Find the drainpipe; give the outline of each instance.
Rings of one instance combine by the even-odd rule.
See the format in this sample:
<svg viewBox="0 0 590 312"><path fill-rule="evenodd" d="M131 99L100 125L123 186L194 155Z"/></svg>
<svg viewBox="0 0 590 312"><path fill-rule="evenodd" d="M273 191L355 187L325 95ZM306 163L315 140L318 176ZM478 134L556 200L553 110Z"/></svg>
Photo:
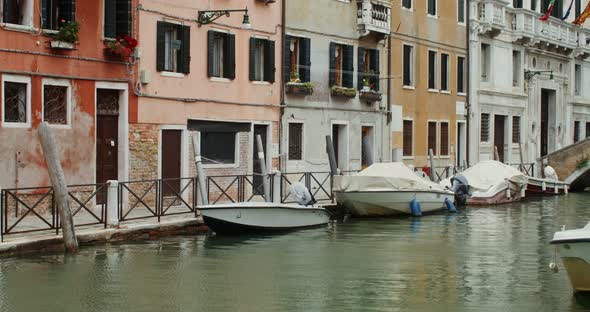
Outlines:
<svg viewBox="0 0 590 312"><path fill-rule="evenodd" d="M392 101L391 97L392 79L392 63L391 59L392 43L391 44L392 39L392 35L391 30L388 37L387 52L387 58L388 62L387 74L388 79L387 80L387 97L388 101L387 106L386 125L389 126L392 120L392 107L391 105ZM392 150L393 150L391 145L392 139L391 127L389 127L387 131L388 131L388 144L385 146L389 146L388 153L391 158L391 161L393 161Z"/></svg>
<svg viewBox="0 0 590 312"><path fill-rule="evenodd" d="M280 85L280 111L278 123L279 149L279 163L278 167L281 172L284 172L286 169L286 164L283 160L283 153L284 149L283 142L283 127L282 123L284 114L285 98L285 85L286 81L283 81L284 77L285 63L284 52L285 41L286 23L285 25L286 17L286 0L281 0L281 43L280 47L281 65L281 74L279 79Z"/></svg>
<svg viewBox="0 0 590 312"><path fill-rule="evenodd" d="M471 56L470 49L470 28L471 24L470 19L470 0L466 0L466 47L467 51L466 56L466 89L467 93L466 98L466 148L465 148L467 163L469 166L470 162L470 127L471 105L470 100L472 96L470 86L471 86L470 79L471 78L470 63Z"/></svg>

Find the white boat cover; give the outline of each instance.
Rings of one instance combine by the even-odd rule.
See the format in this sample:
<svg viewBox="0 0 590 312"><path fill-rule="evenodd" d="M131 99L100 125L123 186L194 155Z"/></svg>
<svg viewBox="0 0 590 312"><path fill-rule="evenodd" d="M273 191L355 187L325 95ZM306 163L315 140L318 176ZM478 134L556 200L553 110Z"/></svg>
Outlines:
<svg viewBox="0 0 590 312"><path fill-rule="evenodd" d="M523 187L527 184L527 176L522 173L517 169L513 167L494 160L487 160L478 163L460 173L468 180L468 182L472 196L479 197L483 197L492 196L499 191L507 188L510 181L511 182ZM441 185L447 187L451 187L450 177L440 182Z"/></svg>
<svg viewBox="0 0 590 312"><path fill-rule="evenodd" d="M402 162L393 162L391 163L376 163L372 165L353 176L334 176L334 181L333 190L338 192L381 191L401 190L408 191L449 191L440 185L417 175Z"/></svg>

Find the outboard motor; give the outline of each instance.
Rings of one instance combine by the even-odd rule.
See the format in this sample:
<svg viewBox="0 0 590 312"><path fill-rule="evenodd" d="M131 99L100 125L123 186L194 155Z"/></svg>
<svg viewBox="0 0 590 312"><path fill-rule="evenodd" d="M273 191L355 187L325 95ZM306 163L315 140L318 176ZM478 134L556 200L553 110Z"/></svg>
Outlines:
<svg viewBox="0 0 590 312"><path fill-rule="evenodd" d="M455 200L458 205L465 205L468 199L471 195L469 191L469 185L466 177L459 173L451 178L451 188L455 195Z"/></svg>
<svg viewBox="0 0 590 312"><path fill-rule="evenodd" d="M307 188L302 183L296 182L291 185L290 190L291 193L295 199L298 204L305 206L311 206L318 202L314 199L314 197Z"/></svg>

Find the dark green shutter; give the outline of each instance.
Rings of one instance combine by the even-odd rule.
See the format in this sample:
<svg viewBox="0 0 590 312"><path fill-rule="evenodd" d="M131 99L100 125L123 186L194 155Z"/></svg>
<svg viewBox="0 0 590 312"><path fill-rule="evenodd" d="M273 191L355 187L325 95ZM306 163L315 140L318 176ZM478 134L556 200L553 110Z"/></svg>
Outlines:
<svg viewBox="0 0 590 312"><path fill-rule="evenodd" d="M329 46L329 85L330 87L334 86L335 82L335 68L336 58L335 54L336 48L336 44L332 42L331 42Z"/></svg>
<svg viewBox="0 0 590 312"><path fill-rule="evenodd" d="M224 77L230 79L235 79L235 34L227 34L226 39L224 59Z"/></svg>
<svg viewBox="0 0 590 312"><path fill-rule="evenodd" d="M181 71L185 74L191 73L190 72L190 63L191 59L190 50L190 26L182 26L182 44L181 42L182 47L181 56L182 60L182 64Z"/></svg>
<svg viewBox="0 0 590 312"><path fill-rule="evenodd" d="M116 38L116 0L104 0L104 37L109 38Z"/></svg>
<svg viewBox="0 0 590 312"><path fill-rule="evenodd" d="M164 22L158 21L157 24L157 71L164 71L165 69L165 33L168 26L168 24Z"/></svg>
<svg viewBox="0 0 590 312"><path fill-rule="evenodd" d="M283 70L283 78L285 83L289 82L290 80L291 68L291 56L290 45L292 37L287 35L286 35L284 39Z"/></svg>
<svg viewBox="0 0 590 312"><path fill-rule="evenodd" d="M364 51L365 49L359 46L358 51L358 62L357 69L358 67L357 84L359 90L363 89L364 83L364 79L366 74L364 71Z"/></svg>
<svg viewBox="0 0 590 312"><path fill-rule="evenodd" d="M300 38L300 61L299 65L300 65L299 69L300 79L303 82L310 82L310 71L311 61L310 57L311 51L310 49L311 41L309 38Z"/></svg>
<svg viewBox="0 0 590 312"><path fill-rule="evenodd" d="M377 49L373 49L375 50L371 50L370 55L371 68L369 69L373 72L372 83L373 81L375 91L379 91L380 89L379 84L380 86L380 51Z"/></svg>
<svg viewBox="0 0 590 312"><path fill-rule="evenodd" d="M250 81L254 81L256 80L255 73L256 62L255 61L256 45L257 39L252 37L251 37L249 41L249 79Z"/></svg>
<svg viewBox="0 0 590 312"><path fill-rule="evenodd" d="M275 42L270 40L266 40L264 47L264 54L265 58L264 63L264 80L271 83L275 83Z"/></svg>
<svg viewBox="0 0 590 312"><path fill-rule="evenodd" d="M211 30L210 29L207 33L207 76L209 77L213 77L213 68L214 48L213 50L214 44L215 32Z"/></svg>
<svg viewBox="0 0 590 312"><path fill-rule="evenodd" d="M131 0L116 0L116 36L120 36L122 37L126 35L131 35Z"/></svg>
<svg viewBox="0 0 590 312"><path fill-rule="evenodd" d="M349 45L345 45L343 49L343 76L342 83L343 87L352 88L353 86L354 61L353 58L354 55L353 46Z"/></svg>

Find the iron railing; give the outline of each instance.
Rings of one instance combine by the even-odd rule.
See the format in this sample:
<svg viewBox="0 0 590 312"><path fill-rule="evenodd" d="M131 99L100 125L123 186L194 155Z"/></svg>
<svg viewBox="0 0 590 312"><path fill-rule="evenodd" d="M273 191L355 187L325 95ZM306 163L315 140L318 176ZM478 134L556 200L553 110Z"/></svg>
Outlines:
<svg viewBox="0 0 590 312"><path fill-rule="evenodd" d="M209 204L229 203L257 201L265 201L264 190L264 176L260 174L252 174L248 175L225 175L207 176L206 189L208 196L208 200ZM274 190L274 174L269 174L268 177L269 192L268 196L273 200Z"/></svg>

